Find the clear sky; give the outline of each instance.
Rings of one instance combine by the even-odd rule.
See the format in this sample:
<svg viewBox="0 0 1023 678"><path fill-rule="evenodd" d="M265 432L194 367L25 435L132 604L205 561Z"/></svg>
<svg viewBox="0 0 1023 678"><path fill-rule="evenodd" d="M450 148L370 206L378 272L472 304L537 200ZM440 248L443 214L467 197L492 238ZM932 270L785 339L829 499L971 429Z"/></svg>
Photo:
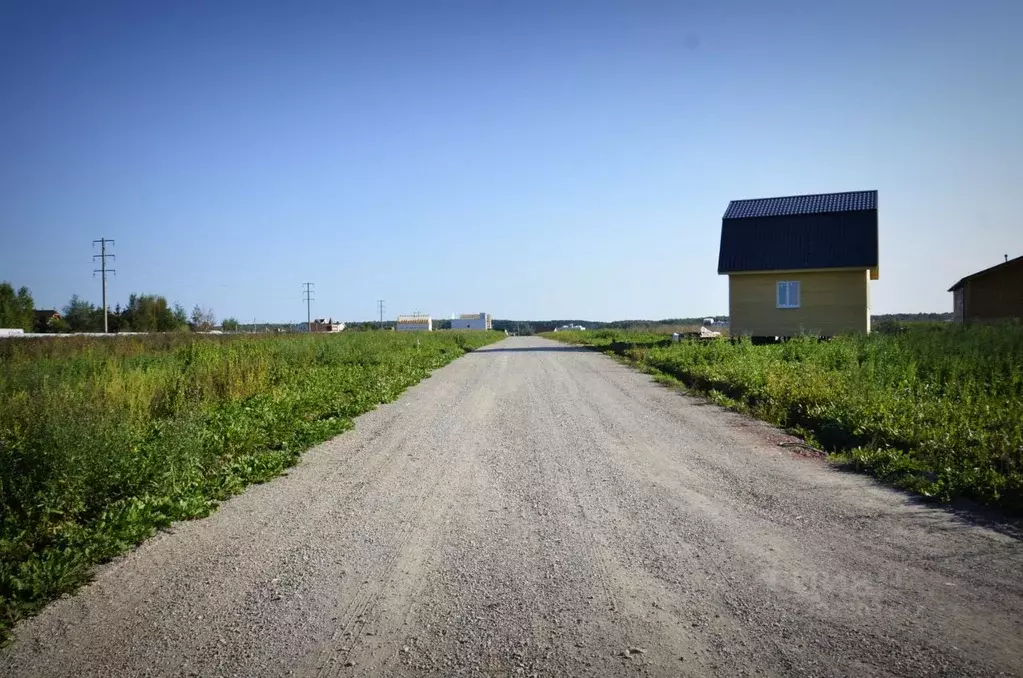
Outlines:
<svg viewBox="0 0 1023 678"><path fill-rule="evenodd" d="M1023 39L1023 3L1019 0L594 1L392 0L344 2L0 0L0 278L31 287L39 307L63 306L73 292L99 303L100 282L92 277L92 239L116 238L111 306L134 292L156 293L247 321L305 320L300 283L315 282L314 314L352 320L373 318L382 297L389 316L420 310L442 318L457 312L486 311L499 318L662 318L727 313L727 279L715 273L721 216L730 199L865 189L880 190L881 279L871 289L873 313L952 310L948 287L962 276L1023 253Z"/></svg>

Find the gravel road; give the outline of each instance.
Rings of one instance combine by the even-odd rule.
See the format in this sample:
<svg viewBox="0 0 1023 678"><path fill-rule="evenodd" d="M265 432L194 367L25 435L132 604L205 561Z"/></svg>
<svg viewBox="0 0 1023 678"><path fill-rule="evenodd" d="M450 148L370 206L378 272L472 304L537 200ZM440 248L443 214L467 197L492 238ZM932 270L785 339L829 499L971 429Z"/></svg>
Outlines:
<svg viewBox="0 0 1023 678"><path fill-rule="evenodd" d="M17 626L14 643L0 652L0 676L225 676L614 675L707 676L777 675L918 676L1019 675L1023 669L1023 549L1013 526L980 521L919 504L870 480L778 446L789 438L775 429L671 391L602 355L536 338L512 338L457 360L392 403L360 417L354 430L308 452L288 476L251 488L206 519L180 524L98 571L95 582Z"/></svg>

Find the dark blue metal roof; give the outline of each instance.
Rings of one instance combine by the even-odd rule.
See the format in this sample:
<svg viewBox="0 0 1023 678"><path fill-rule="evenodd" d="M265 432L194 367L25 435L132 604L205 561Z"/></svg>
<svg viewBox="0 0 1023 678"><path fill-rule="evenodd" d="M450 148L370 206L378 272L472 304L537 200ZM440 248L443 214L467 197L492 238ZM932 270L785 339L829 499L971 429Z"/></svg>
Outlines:
<svg viewBox="0 0 1023 678"><path fill-rule="evenodd" d="M878 220L876 191L733 201L723 217L718 268L719 273L830 268L876 268L878 264Z"/></svg>
<svg viewBox="0 0 1023 678"><path fill-rule="evenodd" d="M731 219L810 214L845 212L877 209L877 190L864 191L738 200L731 201L724 215L723 219Z"/></svg>

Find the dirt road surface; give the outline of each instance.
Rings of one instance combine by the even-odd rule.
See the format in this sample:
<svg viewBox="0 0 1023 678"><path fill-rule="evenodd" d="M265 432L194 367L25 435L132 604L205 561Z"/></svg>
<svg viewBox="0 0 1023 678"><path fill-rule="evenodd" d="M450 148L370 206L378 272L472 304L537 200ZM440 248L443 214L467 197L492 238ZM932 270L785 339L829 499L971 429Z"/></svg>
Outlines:
<svg viewBox="0 0 1023 678"><path fill-rule="evenodd" d="M950 511L918 505L903 495L777 445L787 437L764 425L671 391L604 356L535 338L513 338L453 362L394 402L359 418L356 429L310 451L290 474L229 500L210 518L178 525L100 570L94 583L18 626L13 644L0 653L0 676L327 676L378 675L696 676L719 675L923 676L1018 675L1023 669L1023 551L1011 527L959 517Z"/></svg>

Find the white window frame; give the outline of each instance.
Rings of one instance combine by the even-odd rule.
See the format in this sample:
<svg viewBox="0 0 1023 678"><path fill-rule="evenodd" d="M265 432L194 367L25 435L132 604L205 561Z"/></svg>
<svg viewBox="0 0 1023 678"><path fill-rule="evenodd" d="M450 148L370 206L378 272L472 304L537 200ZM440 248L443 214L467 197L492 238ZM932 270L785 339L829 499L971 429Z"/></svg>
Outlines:
<svg viewBox="0 0 1023 678"><path fill-rule="evenodd" d="M776 285L776 307L780 309L796 309L800 308L801 296L801 288L800 281L778 281ZM795 299L793 304L793 290ZM783 301L783 289L784 291L784 304Z"/></svg>

